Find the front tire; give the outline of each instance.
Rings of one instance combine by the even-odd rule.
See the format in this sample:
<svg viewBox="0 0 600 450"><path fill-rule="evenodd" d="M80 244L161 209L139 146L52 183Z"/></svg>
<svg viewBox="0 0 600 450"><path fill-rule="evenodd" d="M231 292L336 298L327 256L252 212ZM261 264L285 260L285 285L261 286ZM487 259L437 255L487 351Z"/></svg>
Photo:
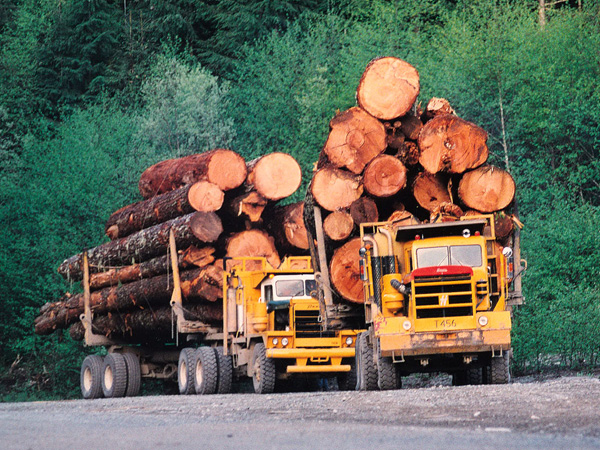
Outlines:
<svg viewBox="0 0 600 450"><path fill-rule="evenodd" d="M345 391L356 390L357 384L357 379L356 358L353 358L350 363L351 368L349 372L340 373L337 377L338 387L340 391Z"/></svg>
<svg viewBox="0 0 600 450"><path fill-rule="evenodd" d="M260 394L274 393L276 377L276 369L274 360L267 357L265 345L263 343L259 343L254 346L253 357L254 364L253 383L255 393Z"/></svg>
<svg viewBox="0 0 600 450"><path fill-rule="evenodd" d="M102 384L103 366L103 358L98 355L88 355L82 363L80 377L80 383L82 395L84 399L89 399L102 398L103 396Z"/></svg>
<svg viewBox="0 0 600 450"><path fill-rule="evenodd" d="M510 364L511 354L510 349L509 351L505 351L501 357L492 357L489 368L490 376L490 384L506 384L510 382Z"/></svg>
<svg viewBox="0 0 600 450"><path fill-rule="evenodd" d="M368 332L363 332L359 334L357 341L357 358L356 362L357 366L357 389L366 391L378 389L378 371L373 356L373 348L368 341Z"/></svg>
<svg viewBox="0 0 600 450"><path fill-rule="evenodd" d="M395 366L393 362L391 357L382 357L380 356L377 362L378 376L378 386L380 390L393 390L398 388L398 374Z"/></svg>

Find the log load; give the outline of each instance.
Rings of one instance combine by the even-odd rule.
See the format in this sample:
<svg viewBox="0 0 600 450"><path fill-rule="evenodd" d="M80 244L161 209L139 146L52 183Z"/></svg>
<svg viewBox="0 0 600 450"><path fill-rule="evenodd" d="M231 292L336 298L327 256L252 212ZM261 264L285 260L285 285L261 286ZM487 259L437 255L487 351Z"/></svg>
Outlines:
<svg viewBox="0 0 600 450"><path fill-rule="evenodd" d="M161 194L144 201L138 202L124 207L113 213L109 218L105 227L105 233L112 240L130 235L135 232L180 216L188 214L194 211L207 212L216 211L221 208L224 197L223 191L216 185L207 181L201 181L188 186Z"/></svg>
<svg viewBox="0 0 600 450"><path fill-rule="evenodd" d="M333 211L349 207L350 205L362 195L363 188L361 178L349 172L332 167L323 167L316 172L313 176L310 188L313 198L320 206L329 211Z"/></svg>
<svg viewBox="0 0 600 450"><path fill-rule="evenodd" d="M141 341L155 341L171 337L173 328L171 308L164 307L152 309L137 310L121 313L109 313L105 315L94 317L92 323L92 332L113 339L121 339ZM188 304L184 312L186 319L204 322L210 324L222 321L223 317L222 306L214 303ZM85 330L82 322L77 322L70 327L69 332L72 339L79 341L84 340Z"/></svg>
<svg viewBox="0 0 600 450"><path fill-rule="evenodd" d="M330 276L332 284L340 295L345 299L353 303L364 303L363 296L363 283L360 277L359 256L359 251L362 245L361 239L357 237L352 239L334 252L330 265Z"/></svg>
<svg viewBox="0 0 600 450"><path fill-rule="evenodd" d="M360 174L366 165L375 157L384 151L387 145L385 128L383 124L360 108L354 107L335 116L330 122L331 129L323 150L332 164L340 168L344 167L356 174Z"/></svg>
<svg viewBox="0 0 600 450"><path fill-rule="evenodd" d="M459 183L458 192L460 198L469 208L486 213L504 210L513 200L515 195L516 187L515 181L509 173L499 168L489 165L478 168L463 175Z"/></svg>
<svg viewBox="0 0 600 450"><path fill-rule="evenodd" d="M263 197L269 200L276 201L292 195L300 186L302 179L302 175L300 166L296 160L290 155L285 153L276 152L265 155L250 162L247 165L248 174L246 183L250 186Z"/></svg>
<svg viewBox="0 0 600 450"><path fill-rule="evenodd" d="M420 150L419 162L427 172L434 174L441 171L458 174L477 167L485 163L488 157L487 138L487 132L476 125L453 115L446 114L438 116L426 123L419 134L418 143Z"/></svg>
<svg viewBox="0 0 600 450"><path fill-rule="evenodd" d="M234 259L244 257L264 257L273 268L277 268L281 263L280 257L274 243L274 238L262 230L252 229L235 234L228 240L226 252L226 256ZM260 263L251 267L260 268ZM248 264L246 267L250 267Z"/></svg>
<svg viewBox="0 0 600 450"><path fill-rule="evenodd" d="M363 176L363 184L366 191L370 194L377 197L389 197L397 193L406 186L407 178L407 170L403 163L398 159L390 155L383 154L376 157L366 166Z"/></svg>
<svg viewBox="0 0 600 450"><path fill-rule="evenodd" d="M361 197L351 204L350 209L350 214L355 224L358 226L362 223L366 223L377 222L379 219L379 213L376 202L372 199L368 197Z"/></svg>
<svg viewBox="0 0 600 450"><path fill-rule="evenodd" d="M235 196L232 200L228 202L228 209L231 215L236 218L241 217L246 217L252 223L258 222L261 218L264 211L268 204L268 200L255 191L251 191Z"/></svg>
<svg viewBox="0 0 600 450"><path fill-rule="evenodd" d="M323 229L325 234L331 239L335 241L342 241L347 239L351 234L354 228L354 221L351 215L347 212L340 210L339 211L335 211L328 215L323 222Z"/></svg>
<svg viewBox="0 0 600 450"><path fill-rule="evenodd" d="M283 249L293 248L303 250L307 250L309 247L307 231L303 220L304 210L304 202L297 202L289 205L276 207L269 214L267 220L267 227L275 239L275 242Z"/></svg>
<svg viewBox="0 0 600 450"><path fill-rule="evenodd" d="M402 60L392 57L383 57L370 62L366 68L359 83L357 91L357 102L360 107L376 118L383 120L390 120L405 115L412 107L420 91L419 74L413 66Z"/></svg>
<svg viewBox="0 0 600 450"><path fill-rule="evenodd" d="M118 286L108 287L91 293L90 300L90 306L94 314L103 314L115 311L124 311L134 308L149 308L157 305L169 303L173 287L173 280L171 275L160 275L152 278L135 281ZM222 297L222 269L216 266L208 266L204 267L180 272L182 296L188 301L200 300L202 299L213 302ZM54 303L51 308L46 308L45 313L35 319L35 333L43 335L49 334L58 328L65 328L77 320L84 311L84 299L83 294L78 294L61 303Z"/></svg>
<svg viewBox="0 0 600 450"><path fill-rule="evenodd" d="M103 267L117 266L127 264L133 261L143 261L166 253L167 249L170 230L173 230L178 248L185 248L200 242L208 243L215 242L223 230L220 218L214 213L207 213L195 212L139 231L126 237L108 242L87 251L91 270L99 271ZM82 267L82 254L77 254L67 259L59 266L58 271L64 278L75 281L81 280L83 276Z"/></svg>
<svg viewBox="0 0 600 450"><path fill-rule="evenodd" d="M433 174L425 172L421 172L417 176L414 181L412 186L413 196L420 206L431 212L441 203L451 203L450 193L448 187L448 180L443 174Z"/></svg>
<svg viewBox="0 0 600 450"><path fill-rule="evenodd" d="M447 99L434 97L430 99L426 106L425 110L422 115L422 121L426 122L432 119L437 116L441 115L450 114L455 114L454 110Z"/></svg>
<svg viewBox="0 0 600 450"><path fill-rule="evenodd" d="M243 158L235 152L225 149L216 149L203 153L191 155L180 158L162 161L150 167L143 172L138 183L140 193L145 199L203 180L208 181L216 185L223 191L231 190L241 185L247 177L246 164Z"/></svg>

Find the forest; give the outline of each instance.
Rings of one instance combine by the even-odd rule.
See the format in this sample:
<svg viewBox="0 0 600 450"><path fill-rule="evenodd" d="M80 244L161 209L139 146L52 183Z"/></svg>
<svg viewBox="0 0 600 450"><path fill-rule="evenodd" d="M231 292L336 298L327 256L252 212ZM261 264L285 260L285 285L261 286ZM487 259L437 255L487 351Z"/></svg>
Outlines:
<svg viewBox="0 0 600 450"><path fill-rule="evenodd" d="M421 82L420 101L424 104L432 97L446 97L460 116L481 126L489 133L490 162L510 172L515 179L522 232L522 252L529 265L523 280L525 303L516 310L513 325L513 373L522 374L564 369L590 371L600 366L600 48L600 2L596 0L407 0L401 2L382 0L121 0L2 0L0 7L0 401L14 401L78 397L80 360L91 351L60 330L49 336L34 335L33 321L43 303L58 300L65 291L79 289L68 285L55 270L65 258L106 241L104 222L120 206L140 200L137 183L142 170L159 161L220 147L236 150L247 160L274 151L289 153L299 161L306 181L293 200L300 200L328 132L330 118L355 104L356 86L367 63L377 56L397 56L418 68Z"/></svg>

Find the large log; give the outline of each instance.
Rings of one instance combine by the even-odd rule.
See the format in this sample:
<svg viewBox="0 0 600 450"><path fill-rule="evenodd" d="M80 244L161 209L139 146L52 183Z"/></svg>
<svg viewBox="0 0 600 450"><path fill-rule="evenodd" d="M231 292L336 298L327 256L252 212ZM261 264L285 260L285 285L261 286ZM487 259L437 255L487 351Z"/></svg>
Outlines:
<svg viewBox="0 0 600 450"><path fill-rule="evenodd" d="M263 156L248 163L247 167L248 171L247 184L250 186L264 198L275 201L292 195L300 186L302 179L302 175L300 166L296 160L290 155L285 153L275 152Z"/></svg>
<svg viewBox="0 0 600 450"><path fill-rule="evenodd" d="M188 186L161 194L144 201L135 203L122 208L112 214L107 221L105 228L106 235L112 240L130 235L132 233L180 216L186 215L194 211L209 212L219 210L223 202L224 194L216 185L206 181L201 181Z"/></svg>
<svg viewBox="0 0 600 450"><path fill-rule="evenodd" d="M422 121L426 122L432 119L437 116L447 114L455 114L454 110L451 106L448 100L443 98L431 98L427 104L425 110L422 115Z"/></svg>
<svg viewBox="0 0 600 450"><path fill-rule="evenodd" d="M433 174L425 172L421 172L415 179L413 183L413 196L420 206L431 212L441 203L451 203L451 199L448 187L448 179L442 174Z"/></svg>
<svg viewBox="0 0 600 450"><path fill-rule="evenodd" d="M331 239L335 241L342 241L348 238L352 233L354 226L354 221L351 215L344 211L341 210L330 213L323 222L323 229L326 235Z"/></svg>
<svg viewBox="0 0 600 450"><path fill-rule="evenodd" d="M229 201L228 208L229 212L236 218L245 216L252 222L258 222L261 218L264 211L269 201L257 192L252 190L239 195L238 195Z"/></svg>
<svg viewBox="0 0 600 450"><path fill-rule="evenodd" d="M118 286L109 287L90 293L90 306L93 314L103 314L115 311L123 311L135 308L149 308L162 305L168 305L172 294L173 286L173 275L160 275L152 278L139 280ZM180 272L182 296L189 301L204 299L213 302L222 297L222 269L215 266L204 267ZM35 332L42 335L49 334L58 328L65 328L77 320L84 311L84 301L83 294L76 294L62 304L56 304L42 315L35 319Z"/></svg>
<svg viewBox="0 0 600 450"><path fill-rule="evenodd" d="M483 212L493 212L501 210L505 208L513 201L516 189L515 181L509 173L499 168L492 166L484 166L464 174L460 181L458 191L459 196L465 205L473 209Z"/></svg>
<svg viewBox="0 0 600 450"><path fill-rule="evenodd" d="M307 231L303 220L304 208L304 202L298 202L288 205L275 207L269 215L268 220L266 220L268 229L275 239L276 243L280 246L282 250L290 247L307 251L309 247Z"/></svg>
<svg viewBox="0 0 600 450"><path fill-rule="evenodd" d="M362 195L363 189L361 178L349 172L339 169L331 167L323 167L314 174L310 188L313 198L320 206L329 211L333 211L349 207L352 203Z"/></svg>
<svg viewBox="0 0 600 450"><path fill-rule="evenodd" d="M407 170L403 163L398 159L390 155L383 154L376 157L366 166L363 176L363 185L366 191L370 194L377 197L389 197L395 194L406 186L407 178Z"/></svg>
<svg viewBox="0 0 600 450"><path fill-rule="evenodd" d="M171 267L171 263L170 256L165 255L141 263L115 268L111 268L106 271L90 274L90 289L97 290L108 286L112 286L146 278L151 278L155 276L167 273ZM180 268L184 269L192 266L203 267L208 265L215 261L213 254L215 249L211 247L206 247L200 248L192 246L181 252L178 256L178 264Z"/></svg>
<svg viewBox="0 0 600 450"><path fill-rule="evenodd" d="M234 259L244 257L264 257L273 268L277 268L281 263L280 257L274 243L273 237L261 230L252 229L235 234L229 238L227 243L226 256ZM252 265L248 264L247 267L255 267L260 268L260 264Z"/></svg>
<svg viewBox="0 0 600 450"><path fill-rule="evenodd" d="M359 251L362 245L359 237L352 239L335 251L330 263L330 275L331 281L337 292L345 299L354 303L364 303L363 294L363 284L360 277L359 255Z"/></svg>
<svg viewBox="0 0 600 450"><path fill-rule="evenodd" d="M350 214L355 224L358 226L362 223L368 223L377 222L379 219L379 213L376 202L372 199L368 197L363 196L351 204L350 209Z"/></svg>
<svg viewBox="0 0 600 450"><path fill-rule="evenodd" d="M178 248L185 248L200 242L210 243L216 241L223 230L221 221L215 213L211 212L207 213L195 212L139 231L126 237L108 242L87 251L90 268L94 271L99 271L104 267L118 266L130 264L134 261L140 262L167 253L169 231L173 230ZM78 281L82 279L82 254L77 254L64 261L58 268L58 273L69 280Z"/></svg>
<svg viewBox="0 0 600 450"><path fill-rule="evenodd" d="M360 174L370 161L385 150L387 144L385 128L381 122L358 107L353 107L338 114L329 122L331 130L323 150L331 163L337 167L344 167L356 174Z"/></svg>
<svg viewBox="0 0 600 450"><path fill-rule="evenodd" d="M425 124L419 135L418 142L420 153L419 161L425 170L431 173L443 171L455 174L459 174L484 164L488 157L487 138L487 132L476 125L450 114L444 114L436 117Z"/></svg>
<svg viewBox="0 0 600 450"><path fill-rule="evenodd" d="M370 114L379 119L390 120L404 115L411 109L417 98L420 89L418 72L413 66L402 60L392 57L383 57L370 62L364 71L357 90L357 99L358 105Z"/></svg>
<svg viewBox="0 0 600 450"><path fill-rule="evenodd" d="M109 313L105 315L94 317L92 323L92 332L113 339L121 339L134 342L150 340L155 341L159 339L169 338L172 334L173 328L173 317L171 308L156 308L120 313ZM198 321L210 324L222 321L223 317L222 305L214 303L202 303L198 304L185 305L185 319ZM72 339L80 341L84 339L85 330L82 322L76 322L70 327L69 332Z"/></svg>
<svg viewBox="0 0 600 450"><path fill-rule="evenodd" d="M231 190L241 185L246 178L246 164L243 158L235 152L225 149L216 149L208 152L162 161L150 167L143 172L138 183L139 190L142 197L147 198L194 183L201 180L206 180L216 185L223 191Z"/></svg>

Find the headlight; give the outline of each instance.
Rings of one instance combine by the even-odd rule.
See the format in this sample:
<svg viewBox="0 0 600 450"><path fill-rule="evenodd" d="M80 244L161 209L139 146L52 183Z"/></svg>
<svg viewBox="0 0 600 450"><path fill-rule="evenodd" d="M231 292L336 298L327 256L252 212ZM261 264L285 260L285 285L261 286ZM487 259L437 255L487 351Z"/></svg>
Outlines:
<svg viewBox="0 0 600 450"><path fill-rule="evenodd" d="M288 345L289 342L287 338L283 337L285 338L282 338L282 344L284 347Z"/></svg>
<svg viewBox="0 0 600 450"><path fill-rule="evenodd" d="M404 330L409 331L411 329L412 325L410 321L406 320L405 322L404 320L403 326Z"/></svg>
<svg viewBox="0 0 600 450"><path fill-rule="evenodd" d="M272 342L274 346L275 344L275 346L277 345L279 341L278 342L278 338L273 338Z"/></svg>
<svg viewBox="0 0 600 450"><path fill-rule="evenodd" d="M353 338L351 337L347 337L345 341L346 345L351 346L353 342Z"/></svg>
<svg viewBox="0 0 600 450"><path fill-rule="evenodd" d="M482 316L479 317L478 321L480 326L486 326L488 323L488 319L487 317L482 315Z"/></svg>

